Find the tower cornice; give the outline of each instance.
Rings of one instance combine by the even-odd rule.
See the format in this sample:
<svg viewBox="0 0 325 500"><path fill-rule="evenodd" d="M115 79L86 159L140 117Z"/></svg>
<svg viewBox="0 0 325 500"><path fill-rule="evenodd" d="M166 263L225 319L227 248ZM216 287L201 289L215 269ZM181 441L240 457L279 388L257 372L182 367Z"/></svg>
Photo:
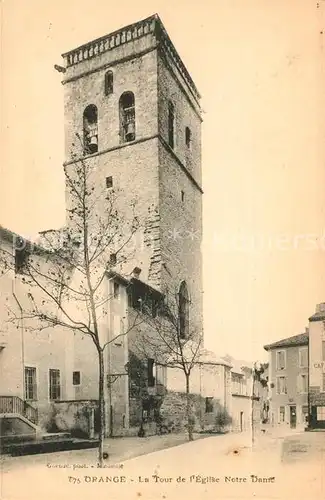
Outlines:
<svg viewBox="0 0 325 500"><path fill-rule="evenodd" d="M145 36L152 34L155 38L157 43L177 68L180 74L191 90L198 102L201 96L193 80L170 38L158 14L155 14L147 18L119 29L111 33L84 44L76 48L62 54L62 56L65 60L66 67L69 68L83 62L94 58L106 52Z"/></svg>

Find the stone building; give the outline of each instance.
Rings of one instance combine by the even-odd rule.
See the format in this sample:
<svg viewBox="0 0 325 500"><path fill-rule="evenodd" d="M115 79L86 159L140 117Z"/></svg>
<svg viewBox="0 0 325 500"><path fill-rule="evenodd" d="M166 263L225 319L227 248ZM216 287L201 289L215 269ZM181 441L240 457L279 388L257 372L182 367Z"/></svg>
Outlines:
<svg viewBox="0 0 325 500"><path fill-rule="evenodd" d="M252 392L253 388L252 384L253 380L252 375L252 367L248 366L248 363L241 362L236 360L232 360L231 377L231 407L230 411L232 416L232 425L233 429L240 432L250 430L251 426L253 396Z"/></svg>
<svg viewBox="0 0 325 500"><path fill-rule="evenodd" d="M304 428L308 415L308 351L309 335L307 328L305 332L273 343L263 347L269 354L269 372L270 394L270 421L273 425L293 428L300 427Z"/></svg>
<svg viewBox="0 0 325 500"><path fill-rule="evenodd" d="M125 367L130 363L130 353L138 331L112 342L132 320L132 316L143 298L150 297L153 303L160 297L178 295L182 303L182 326L185 335L189 326L202 335L202 261L201 252L202 220L201 155L201 122L200 95L189 73L177 52L158 16L153 16L118 30L63 54L62 81L64 91L65 149L64 167L67 177L72 176L76 165L86 162L91 171L92 189L94 196L94 217L104 215L107 208L106 194L113 189L118 193L115 209L122 220L129 221L135 211L142 227L124 265L114 262L116 248L111 248L107 256L112 274L108 273L102 285L102 294L112 296L100 327L103 341L112 341L106 351L105 363L107 431L122 434L139 425L143 415L143 402L159 392L166 381L162 370L160 378L152 376L152 360L145 360L143 391L134 390ZM94 346L88 337L57 329L28 333L9 324L9 332L0 333L0 414L12 414L26 420L33 413L33 420L47 427L54 422L59 429L71 428L98 397L98 362ZM18 314L26 295L21 270L14 266L14 270L7 273L1 284ZM31 245L37 249L40 262L48 263L48 240L56 241L55 246L61 246L63 230L43 232L37 245ZM10 258L18 264L21 254L17 248L17 235L4 229L1 233L1 248L8 246ZM76 221L71 214L73 204L68 183L66 189L67 227L78 236ZM6 309L2 295L1 320L5 325Z"/></svg>
<svg viewBox="0 0 325 500"><path fill-rule="evenodd" d="M309 428L325 428L325 326L325 304L323 303L317 305L315 313L309 318L309 403L310 409Z"/></svg>
<svg viewBox="0 0 325 500"><path fill-rule="evenodd" d="M202 324L202 261L200 248L202 228L201 145L201 123L200 96L194 83L157 15L151 17L84 45L63 55L66 70L63 77L65 132L65 164L66 170L82 156L96 173L94 177L94 187L99 193L96 209L99 213L106 210L106 201L102 191L114 187L123 194L118 209L124 212L127 219L134 200L137 216L146 222L142 241L138 241L134 261L128 264L130 273L136 265L141 271L140 280L162 292L178 290L180 282L185 280L191 302L192 320L197 322L200 329ZM87 147L88 136L87 127L88 119L92 121L91 149ZM76 133L85 138L83 142L76 141ZM68 193L66 206L70 207L70 198Z"/></svg>
<svg viewBox="0 0 325 500"><path fill-rule="evenodd" d="M325 303L316 305L315 313L309 319L309 325L305 332L270 344L263 347L269 352L270 400L270 410L271 422L275 425L287 426L293 428L297 427L313 429L325 427L325 314Z"/></svg>

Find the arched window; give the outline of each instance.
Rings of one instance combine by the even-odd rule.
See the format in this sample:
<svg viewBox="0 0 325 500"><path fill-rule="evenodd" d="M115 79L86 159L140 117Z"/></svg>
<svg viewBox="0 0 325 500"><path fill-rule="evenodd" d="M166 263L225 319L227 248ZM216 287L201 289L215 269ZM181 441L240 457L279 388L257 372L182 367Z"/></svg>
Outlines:
<svg viewBox="0 0 325 500"><path fill-rule="evenodd" d="M168 103L168 143L171 148L174 148L175 144L175 109L174 105L170 100Z"/></svg>
<svg viewBox="0 0 325 500"><path fill-rule="evenodd" d="M120 123L120 132L121 142L127 142L134 141L136 136L135 133L135 100L133 92L124 92L121 96L119 101Z"/></svg>
<svg viewBox="0 0 325 500"><path fill-rule="evenodd" d="M105 74L105 95L107 96L113 93L113 72L111 71L107 71Z"/></svg>
<svg viewBox="0 0 325 500"><path fill-rule="evenodd" d="M182 281L179 290L178 298L179 302L179 337L182 339L186 339L189 334L189 298L188 289L185 281Z"/></svg>
<svg viewBox="0 0 325 500"><path fill-rule="evenodd" d="M85 109L83 115L83 128L84 150L84 154L92 154L98 152L98 113L97 108L94 104L89 104Z"/></svg>

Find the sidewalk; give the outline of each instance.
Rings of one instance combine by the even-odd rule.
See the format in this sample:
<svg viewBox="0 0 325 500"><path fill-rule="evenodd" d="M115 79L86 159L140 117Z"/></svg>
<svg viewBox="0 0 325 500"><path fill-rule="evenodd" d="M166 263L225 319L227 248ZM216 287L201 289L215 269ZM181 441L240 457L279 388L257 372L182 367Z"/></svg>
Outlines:
<svg viewBox="0 0 325 500"><path fill-rule="evenodd" d="M148 436L143 438L135 437L111 438L105 439L104 451L108 454L107 463L108 466L123 462L128 459L183 444L189 441L187 435L183 434L172 434ZM62 465L71 466L74 464L86 465L98 463L97 457L98 449L93 449L66 451L54 453L33 455L18 457L2 456L0 459L3 470L19 467L41 464L45 464L49 466L58 464ZM202 439L209 437L209 435L195 434L194 440Z"/></svg>
<svg viewBox="0 0 325 500"><path fill-rule="evenodd" d="M194 441L206 439L213 437L219 453L229 455L251 450L258 453L272 455L276 459L281 460L284 439L294 435L294 433L282 432L272 429L272 432L269 431L264 433L259 430L255 432L255 438L252 444L251 432L235 433L229 433L221 435L213 434L194 434ZM155 435L142 438L136 437L111 438L105 440L104 450L108 455L106 462L107 467L111 467L115 464L123 463L125 461L136 457L188 443L188 438L186 433L178 434ZM2 456L0 460L1 462L2 470L6 470L41 464L51 467L59 464L68 468L75 464L87 466L97 464L97 460L98 449L93 449L64 451L52 453L17 457Z"/></svg>

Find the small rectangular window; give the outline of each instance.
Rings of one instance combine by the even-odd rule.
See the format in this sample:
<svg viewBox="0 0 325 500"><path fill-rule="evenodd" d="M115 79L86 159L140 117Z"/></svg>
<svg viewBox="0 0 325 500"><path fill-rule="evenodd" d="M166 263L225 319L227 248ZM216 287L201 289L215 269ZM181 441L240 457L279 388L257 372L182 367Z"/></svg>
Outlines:
<svg viewBox="0 0 325 500"><path fill-rule="evenodd" d="M112 176L108 176L107 178L106 176L106 188L112 188L113 186L113 180Z"/></svg>
<svg viewBox="0 0 325 500"><path fill-rule="evenodd" d="M49 396L50 400L59 400L61 396L60 375L60 370L56 369L50 369L49 372Z"/></svg>
<svg viewBox="0 0 325 500"><path fill-rule="evenodd" d="M105 95L107 96L113 93L113 72L111 71L107 71L105 75Z"/></svg>
<svg viewBox="0 0 325 500"><path fill-rule="evenodd" d="M79 386L80 384L81 377L80 375L80 371L73 371L73 385L75 386Z"/></svg>
<svg viewBox="0 0 325 500"><path fill-rule="evenodd" d="M276 368L277 370L281 370L285 369L286 366L285 351L283 350L276 352Z"/></svg>
<svg viewBox="0 0 325 500"><path fill-rule="evenodd" d="M205 400L205 413L212 413L213 411L213 398L211 397L206 397Z"/></svg>
<svg viewBox="0 0 325 500"><path fill-rule="evenodd" d="M181 194L181 201L184 202L185 198L185 193L182 189Z"/></svg>
<svg viewBox="0 0 325 500"><path fill-rule="evenodd" d="M277 394L287 394L287 382L286 377L282 376L284 377L279 376L281 377L277 377Z"/></svg>
<svg viewBox="0 0 325 500"><path fill-rule="evenodd" d="M301 376L300 374L300 385L299 389L301 393L307 393L308 391L308 378L306 374L302 374Z"/></svg>
<svg viewBox="0 0 325 500"><path fill-rule="evenodd" d="M115 282L114 283L113 287L114 291L113 292L114 298L119 298L120 288L119 284Z"/></svg>
<svg viewBox="0 0 325 500"><path fill-rule="evenodd" d="M302 368L307 368L308 366L308 348L306 347L304 347L299 349L299 366Z"/></svg>
<svg viewBox="0 0 325 500"><path fill-rule="evenodd" d="M191 149L192 138L191 135L191 131L188 126L187 128L186 126L185 131L185 142L188 149Z"/></svg>

